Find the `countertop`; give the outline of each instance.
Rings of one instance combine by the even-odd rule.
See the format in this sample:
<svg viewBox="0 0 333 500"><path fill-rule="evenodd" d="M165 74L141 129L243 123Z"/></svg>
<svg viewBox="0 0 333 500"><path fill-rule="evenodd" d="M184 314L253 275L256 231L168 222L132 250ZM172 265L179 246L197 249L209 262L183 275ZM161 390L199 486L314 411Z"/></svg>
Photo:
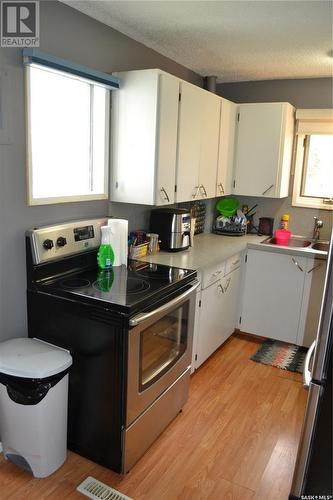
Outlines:
<svg viewBox="0 0 333 500"><path fill-rule="evenodd" d="M194 237L194 246L186 250L178 252L167 252L163 251L157 252L142 258L140 260L154 263L167 265L180 268L200 270L210 266L217 265L235 254L250 248L265 251L282 253L302 256L307 257L317 257L325 259L328 253L308 248L301 248L287 247L260 243L268 237L250 234L243 236L225 236L209 233L211 234L199 234Z"/></svg>
<svg viewBox="0 0 333 500"><path fill-rule="evenodd" d="M234 236L225 236L214 234L199 234L194 237L194 246L186 250L178 252L168 252L162 251L152 254L140 259L149 262L168 265L182 268L198 270L207 267L218 264L239 252L244 251L250 242L260 244L266 237L256 235Z"/></svg>

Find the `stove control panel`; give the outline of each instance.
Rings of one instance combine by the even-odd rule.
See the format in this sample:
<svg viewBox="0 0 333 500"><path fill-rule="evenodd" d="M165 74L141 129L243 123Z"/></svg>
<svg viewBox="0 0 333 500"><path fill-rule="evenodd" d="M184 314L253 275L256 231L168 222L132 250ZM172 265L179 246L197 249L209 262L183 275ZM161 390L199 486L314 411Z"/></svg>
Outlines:
<svg viewBox="0 0 333 500"><path fill-rule="evenodd" d="M32 251L34 264L42 263L98 248L101 241L101 226L107 225L109 219L104 218L100 219L90 219L70 222L51 226L36 228L27 232L26 235L30 240Z"/></svg>

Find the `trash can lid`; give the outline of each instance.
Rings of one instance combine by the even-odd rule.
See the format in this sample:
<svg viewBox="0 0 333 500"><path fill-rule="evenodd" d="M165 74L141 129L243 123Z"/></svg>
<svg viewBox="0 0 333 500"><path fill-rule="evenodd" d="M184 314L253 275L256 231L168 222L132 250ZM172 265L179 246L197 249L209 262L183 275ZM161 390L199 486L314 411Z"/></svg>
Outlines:
<svg viewBox="0 0 333 500"><path fill-rule="evenodd" d="M52 376L65 370L72 364L72 358L69 352L66 350L36 339L26 338L15 338L0 343L0 372L9 375L24 378L36 378L40 379Z"/></svg>

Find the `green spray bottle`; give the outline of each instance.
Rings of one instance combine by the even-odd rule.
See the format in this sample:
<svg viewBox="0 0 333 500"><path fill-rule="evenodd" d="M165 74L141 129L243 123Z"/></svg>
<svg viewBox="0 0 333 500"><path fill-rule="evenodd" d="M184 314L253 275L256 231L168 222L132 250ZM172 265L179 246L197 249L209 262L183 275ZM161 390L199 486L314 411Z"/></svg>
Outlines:
<svg viewBox="0 0 333 500"><path fill-rule="evenodd" d="M97 261L99 269L109 269L112 267L115 258L113 249L109 241L109 226L101 226L101 244L97 256Z"/></svg>

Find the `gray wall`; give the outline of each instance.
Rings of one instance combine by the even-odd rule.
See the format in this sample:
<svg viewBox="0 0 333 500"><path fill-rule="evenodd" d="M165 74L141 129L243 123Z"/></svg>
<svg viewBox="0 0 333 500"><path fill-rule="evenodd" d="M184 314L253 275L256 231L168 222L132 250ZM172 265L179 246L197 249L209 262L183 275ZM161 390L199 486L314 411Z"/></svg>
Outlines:
<svg viewBox="0 0 333 500"><path fill-rule="evenodd" d="M313 79L275 80L218 84L218 93L224 97L238 103L251 102L289 102L297 108L333 108L332 78L315 78ZM333 215L333 211L291 207L291 197L279 200L266 198L243 197L237 196L242 202L251 206L258 203L256 218L263 216L275 217L275 227L277 229L282 213L290 213L290 227L292 232L307 236L311 235L313 224L313 217L317 216L324 221L324 226L321 232L322 237L328 239L331 232ZM214 212L214 204L212 203L211 208Z"/></svg>
<svg viewBox="0 0 333 500"><path fill-rule="evenodd" d="M273 102L277 101L284 102L289 102L297 108L325 108L332 107L333 101L333 97L332 78L312 78L304 79L271 80L261 81L218 84L217 89L217 93L228 99L237 103L254 102Z"/></svg>
<svg viewBox="0 0 333 500"><path fill-rule="evenodd" d="M21 50L8 48L0 48L0 71L5 69L9 72L10 82L10 91L1 97L10 102L11 124L11 145L0 145L0 340L12 337L26 335L25 268L24 234L25 230L34 226L70 219L106 215L109 207L108 201L75 203L37 207L26 207L25 149L23 69ZM59 2L47 1L41 3L41 43L40 50L107 72L130 69L159 67L193 83L201 85L203 80L196 74L137 42Z"/></svg>

